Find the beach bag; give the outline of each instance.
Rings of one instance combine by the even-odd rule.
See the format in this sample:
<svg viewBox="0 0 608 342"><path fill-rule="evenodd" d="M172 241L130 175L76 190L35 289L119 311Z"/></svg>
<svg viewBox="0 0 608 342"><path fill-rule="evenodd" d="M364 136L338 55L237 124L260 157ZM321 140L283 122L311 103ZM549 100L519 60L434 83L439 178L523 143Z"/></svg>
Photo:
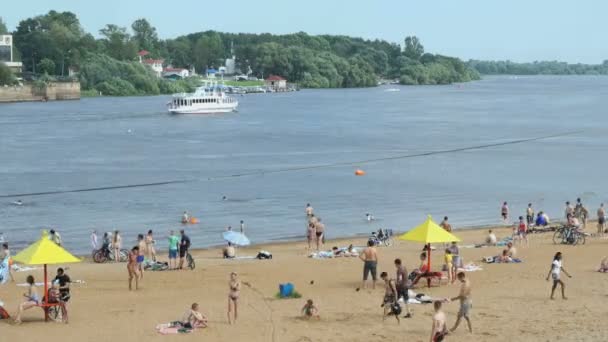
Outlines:
<svg viewBox="0 0 608 342"><path fill-rule="evenodd" d="M284 284L279 284L279 293L281 298L291 297L294 291L294 285L291 283L288 283Z"/></svg>
<svg viewBox="0 0 608 342"><path fill-rule="evenodd" d="M10 317L10 316L6 310L1 306L0 307L0 319L9 319Z"/></svg>
<svg viewBox="0 0 608 342"><path fill-rule="evenodd" d="M256 258L261 260L262 259L272 259L272 254L270 252L266 251L261 251L257 254Z"/></svg>

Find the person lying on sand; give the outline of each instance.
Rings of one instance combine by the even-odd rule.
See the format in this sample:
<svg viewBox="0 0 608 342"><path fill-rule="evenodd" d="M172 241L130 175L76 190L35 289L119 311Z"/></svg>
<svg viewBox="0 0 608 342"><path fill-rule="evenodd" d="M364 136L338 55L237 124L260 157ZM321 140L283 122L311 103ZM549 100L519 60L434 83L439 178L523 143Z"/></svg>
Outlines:
<svg viewBox="0 0 608 342"><path fill-rule="evenodd" d="M608 257L604 257L601 262L600 267L598 271L599 272L608 272Z"/></svg>
<svg viewBox="0 0 608 342"><path fill-rule="evenodd" d="M314 304L312 299L308 299L305 305L302 307L301 312L304 317L304 318L308 319L313 318L320 319L319 311L317 307Z"/></svg>
<svg viewBox="0 0 608 342"><path fill-rule="evenodd" d="M502 255L498 257L497 262L502 263L509 263L513 261L511 257L508 254L508 250L504 249L506 250L503 250Z"/></svg>

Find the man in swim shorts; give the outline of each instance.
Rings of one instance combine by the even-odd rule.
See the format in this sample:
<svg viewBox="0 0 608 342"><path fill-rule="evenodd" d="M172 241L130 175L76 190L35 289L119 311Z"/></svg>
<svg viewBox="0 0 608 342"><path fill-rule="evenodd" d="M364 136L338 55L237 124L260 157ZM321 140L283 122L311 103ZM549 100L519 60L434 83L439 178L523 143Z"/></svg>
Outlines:
<svg viewBox="0 0 608 342"><path fill-rule="evenodd" d="M377 278L377 265L378 259L377 252L374 246L374 241L370 240L368 242L368 247L361 253L359 257L364 263L363 275L362 288L366 288L366 282L370 273L371 273L373 281L372 289L375 289Z"/></svg>
<svg viewBox="0 0 608 342"><path fill-rule="evenodd" d="M471 295L471 285L468 279L465 278L465 272L459 272L457 276L458 279L461 283L460 293L457 297L451 298L452 301L456 300L460 300L460 307L455 324L451 330L450 328L451 333L455 331L460 323L461 319L464 318L467 322L468 328L470 333L472 333L472 327L470 319L470 310L472 306Z"/></svg>
<svg viewBox="0 0 608 342"><path fill-rule="evenodd" d="M402 297L403 299L406 310L406 314L403 318L411 318L411 313L408 302L409 298L408 288L409 282L407 269L405 267L402 263L401 259L395 259L394 264L396 268L396 276L397 300Z"/></svg>
<svg viewBox="0 0 608 342"><path fill-rule="evenodd" d="M597 211L598 222L597 225L598 233L600 236L604 236L606 217L606 212L604 208L604 203L601 203L601 204Z"/></svg>

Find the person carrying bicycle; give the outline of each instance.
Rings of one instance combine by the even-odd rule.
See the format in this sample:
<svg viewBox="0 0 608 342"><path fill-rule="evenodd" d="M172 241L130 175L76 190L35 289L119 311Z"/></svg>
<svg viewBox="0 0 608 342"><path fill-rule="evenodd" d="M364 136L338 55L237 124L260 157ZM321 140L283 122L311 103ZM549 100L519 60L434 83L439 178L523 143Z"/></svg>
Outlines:
<svg viewBox="0 0 608 342"><path fill-rule="evenodd" d="M182 229L180 232L181 238L179 248L179 254L180 258L179 265L179 269L183 269L184 259L185 259L187 254L188 254L188 250L191 244L191 242L190 238L186 235L184 230Z"/></svg>

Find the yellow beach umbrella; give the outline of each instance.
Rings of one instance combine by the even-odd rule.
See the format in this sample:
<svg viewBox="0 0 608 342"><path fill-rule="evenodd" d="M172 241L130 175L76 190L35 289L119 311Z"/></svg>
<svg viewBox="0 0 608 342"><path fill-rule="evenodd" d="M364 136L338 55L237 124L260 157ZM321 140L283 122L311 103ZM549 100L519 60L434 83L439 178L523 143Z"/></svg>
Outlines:
<svg viewBox="0 0 608 342"><path fill-rule="evenodd" d="M427 245L428 259L428 269L430 272L431 262L431 254L430 243L442 243L460 241L460 239L454 235L448 232L433 221L431 216L428 215L427 219L420 225L398 237L399 240L421 242Z"/></svg>
<svg viewBox="0 0 608 342"><path fill-rule="evenodd" d="M29 265L44 265L44 294L45 298L48 296L47 264L60 264L81 262L81 259L76 257L54 242L49 240L47 231L43 231L42 236L39 240L17 254L13 258L14 261ZM48 320L48 310L45 310L45 320ZM47 303L40 304L45 307Z"/></svg>

